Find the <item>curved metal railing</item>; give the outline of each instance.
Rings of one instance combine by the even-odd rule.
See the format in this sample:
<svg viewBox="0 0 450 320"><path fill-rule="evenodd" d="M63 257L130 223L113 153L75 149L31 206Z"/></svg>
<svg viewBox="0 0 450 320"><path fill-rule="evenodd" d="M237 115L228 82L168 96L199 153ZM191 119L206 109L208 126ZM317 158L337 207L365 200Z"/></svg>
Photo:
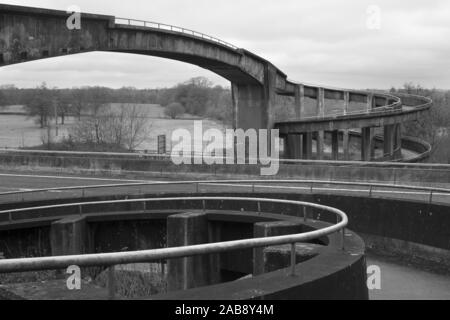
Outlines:
<svg viewBox="0 0 450 320"><path fill-rule="evenodd" d="M162 23L149 21L132 19L124 18L119 18L115 17L116 24L124 24L122 22L126 22L126 25L157 29L162 30L182 33L187 35L196 37L200 39L207 40L214 42L232 49L237 50L239 48L227 42L215 37L199 32L186 28L176 26Z"/></svg>
<svg viewBox="0 0 450 320"><path fill-rule="evenodd" d="M229 197L181 197L177 198L167 198L123 200L81 203L26 208L0 212L0 214L23 213L29 210L36 214L39 210L56 209L66 209L70 207L80 207L105 204L142 203L145 207L148 202L200 201L206 211L206 201L236 201L257 202L259 208L261 202L275 203L289 205L296 205L302 208L308 207L334 213L338 221L335 225L314 231L304 233L273 237L248 239L190 246L139 251L81 255L0 260L0 273L12 273L34 271L54 270L66 268L73 265L80 267L108 267L110 276L108 278L109 297L114 299L114 266L124 264L157 262L163 260L226 252L237 250L259 248L280 245L291 244L291 274L295 276L296 262L296 244L309 241L336 233L342 232L342 248L345 249L345 229L348 224L348 218L344 212L334 208L311 203L296 201L272 199ZM308 219L306 211L302 209L304 221Z"/></svg>

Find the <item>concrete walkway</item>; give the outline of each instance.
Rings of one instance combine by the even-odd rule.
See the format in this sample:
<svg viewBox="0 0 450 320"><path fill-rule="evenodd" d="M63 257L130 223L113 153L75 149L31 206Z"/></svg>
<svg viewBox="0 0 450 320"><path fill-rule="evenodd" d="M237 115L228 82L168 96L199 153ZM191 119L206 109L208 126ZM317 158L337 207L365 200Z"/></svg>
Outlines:
<svg viewBox="0 0 450 320"><path fill-rule="evenodd" d="M367 266L376 265L380 267L381 271L381 290L370 290L370 300L450 300L450 276L442 275L420 270L414 267L398 264L376 256L369 256L367 259Z"/></svg>

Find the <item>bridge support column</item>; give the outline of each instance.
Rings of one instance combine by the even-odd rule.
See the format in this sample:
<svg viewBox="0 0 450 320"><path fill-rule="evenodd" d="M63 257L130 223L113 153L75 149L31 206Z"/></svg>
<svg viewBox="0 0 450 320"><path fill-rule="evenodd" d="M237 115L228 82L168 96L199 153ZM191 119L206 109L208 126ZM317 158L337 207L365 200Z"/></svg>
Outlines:
<svg viewBox="0 0 450 320"><path fill-rule="evenodd" d="M320 131L318 132L317 133L316 146L317 160L323 160L324 158L324 131Z"/></svg>
<svg viewBox="0 0 450 320"><path fill-rule="evenodd" d="M277 222L270 222L256 223L254 226L254 237L257 238L280 236L298 233L302 233L302 225L299 223L290 222L286 221L279 221ZM267 262L268 258L264 248L256 248L253 251L254 260L253 258L253 275L255 276L263 274L273 270L270 270Z"/></svg>
<svg viewBox="0 0 450 320"><path fill-rule="evenodd" d="M367 112L371 112L373 108L374 101L374 97L372 93L369 93L367 96L367 103L366 110Z"/></svg>
<svg viewBox="0 0 450 320"><path fill-rule="evenodd" d="M324 88L318 88L317 91L317 116L319 117L323 117L325 113L325 92Z"/></svg>
<svg viewBox="0 0 450 320"><path fill-rule="evenodd" d="M264 81L262 85L254 84L232 84L233 118L234 118L233 125L234 129L242 129L244 130L253 129L257 130L262 129L273 129L274 125L274 113L272 111L276 104L276 84L277 70L273 65L266 63L264 70ZM271 147L273 142L269 137L267 149L270 157Z"/></svg>
<svg viewBox="0 0 450 320"><path fill-rule="evenodd" d="M373 148L372 143L373 145L372 128L370 127L365 127L367 128L362 128L361 137L361 160L364 161L371 161L372 152Z"/></svg>
<svg viewBox="0 0 450 320"><path fill-rule="evenodd" d="M272 129L274 124L273 114L272 110L276 103L276 81L277 71L275 67L267 63L265 67L264 76L264 82L262 85L244 84L232 84L232 90L234 122L234 127L237 129L242 129L246 130L251 129Z"/></svg>
<svg viewBox="0 0 450 320"><path fill-rule="evenodd" d="M168 291L186 290L187 289L209 285L217 283L220 276L218 273L219 268L213 265L218 259L210 259L212 255L204 255L195 257L176 259L169 259L167 263L168 275L167 279ZM169 216L167 220L167 247L176 247L185 246L208 243L209 241L209 229L207 217L204 213L185 213Z"/></svg>
<svg viewBox="0 0 450 320"><path fill-rule="evenodd" d="M349 139L350 138L349 133L349 129L348 131L347 129L343 131L343 147L344 159L345 161L349 161L350 159Z"/></svg>
<svg viewBox="0 0 450 320"><path fill-rule="evenodd" d="M286 136L285 143L285 157L288 159L301 159L302 157L302 139L301 135L297 134L290 134Z"/></svg>
<svg viewBox="0 0 450 320"><path fill-rule="evenodd" d="M333 161L338 161L339 159L339 131L337 130L335 130L331 132L332 139L331 137L331 145L332 153L331 151Z"/></svg>
<svg viewBox="0 0 450 320"><path fill-rule="evenodd" d="M303 139L302 147L303 149L303 159L312 159L312 132L302 133Z"/></svg>
<svg viewBox="0 0 450 320"><path fill-rule="evenodd" d="M395 141L395 125L388 125L384 126L384 156L385 156L387 160L392 160L394 156L394 152L395 148L394 149Z"/></svg>
<svg viewBox="0 0 450 320"><path fill-rule="evenodd" d="M57 256L74 255L85 254L87 251L87 226L85 216L70 216L52 223L50 233L50 239L52 255Z"/></svg>
<svg viewBox="0 0 450 320"><path fill-rule="evenodd" d="M233 83L232 88L234 121L233 125L235 129L242 129L247 130L251 128L256 129L266 129L268 122L266 110L264 110L264 91L262 86L254 85L234 85Z"/></svg>
<svg viewBox="0 0 450 320"><path fill-rule="evenodd" d="M295 110L296 116L299 120L300 119L303 117L304 113L304 105L305 107L304 100L304 85L296 85L295 88Z"/></svg>
<svg viewBox="0 0 450 320"><path fill-rule="evenodd" d="M394 137L395 135L394 142L395 140L394 147L394 158L397 159L401 159L402 157L402 129L401 124L396 124L393 126L395 126L394 130L395 132Z"/></svg>
<svg viewBox="0 0 450 320"><path fill-rule="evenodd" d="M350 92L346 91L344 93L344 114L348 114L349 113L350 97Z"/></svg>

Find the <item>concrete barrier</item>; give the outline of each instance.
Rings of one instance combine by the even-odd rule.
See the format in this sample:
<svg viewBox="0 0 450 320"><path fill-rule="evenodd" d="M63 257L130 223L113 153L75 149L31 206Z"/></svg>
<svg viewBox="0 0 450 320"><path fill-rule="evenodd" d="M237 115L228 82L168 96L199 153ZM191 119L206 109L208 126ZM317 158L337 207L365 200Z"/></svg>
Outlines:
<svg viewBox="0 0 450 320"><path fill-rule="evenodd" d="M135 175L141 178L148 177L196 177L250 178L259 177L261 166L257 165L182 165L178 166L169 161L152 159L128 158L86 157L78 155L57 156L32 153L0 153L0 168L36 171L49 171L71 173L105 174L112 175ZM448 183L450 179L450 165L377 163L346 162L306 161L291 161L287 160L280 164L279 173L273 178L313 179L326 180L375 181L393 183ZM417 141L411 139L408 143L415 144Z"/></svg>

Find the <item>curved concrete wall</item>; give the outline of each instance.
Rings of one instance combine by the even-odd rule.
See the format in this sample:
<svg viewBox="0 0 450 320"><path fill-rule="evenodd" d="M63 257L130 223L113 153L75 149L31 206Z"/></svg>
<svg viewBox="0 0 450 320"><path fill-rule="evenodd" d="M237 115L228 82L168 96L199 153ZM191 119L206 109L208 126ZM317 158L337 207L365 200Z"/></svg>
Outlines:
<svg viewBox="0 0 450 320"><path fill-rule="evenodd" d="M244 280L234 281L181 291L176 291L166 294L152 297L152 299L178 299L186 300L221 299L368 299L368 290L366 286L366 267L363 242L357 235L348 230L346 234L345 250L342 249L341 237L338 233L314 241L325 245L314 255L307 255L301 258L301 262L296 268L296 273L302 276L290 276L288 267L291 252L280 247L271 253L264 251L267 257L275 255L276 259L271 260L271 269L275 270ZM163 203L152 206L152 211L136 211L136 205L124 204L119 206L95 205L88 214L73 216L77 223L83 222L85 226L81 235L74 235L70 213L50 210L39 214L39 218L32 212L20 215L15 223L0 223L0 250L4 249L2 244L7 243L6 258L13 258L10 248L17 248L15 255L27 256L28 249L22 252L21 244L28 248L45 247L36 256L44 255L50 251L54 254L75 254L83 252L66 252L63 248L85 250L85 253L119 251L126 245L128 250L150 249L164 246L164 222L161 218L174 217L177 212L172 210L162 210L169 207L181 208L192 207L188 202L175 202L170 204ZM208 225L214 229L214 241L227 241L253 237L257 222L284 221L298 224L305 231L326 227L329 223L312 220L306 222L299 218L293 207L277 205L270 205L264 208L264 212L279 212L283 210L286 215L232 211L242 207L248 207L247 203L240 201L228 204L224 202L216 201L216 205L221 211L207 210ZM234 275L228 281L253 273L253 259L264 264L266 260L258 260L251 249L221 254L218 260L222 270ZM168 230L167 235L168 242L171 234ZM48 233L43 237L35 235ZM19 240L25 234L29 235ZM211 263L208 257L207 264Z"/></svg>

